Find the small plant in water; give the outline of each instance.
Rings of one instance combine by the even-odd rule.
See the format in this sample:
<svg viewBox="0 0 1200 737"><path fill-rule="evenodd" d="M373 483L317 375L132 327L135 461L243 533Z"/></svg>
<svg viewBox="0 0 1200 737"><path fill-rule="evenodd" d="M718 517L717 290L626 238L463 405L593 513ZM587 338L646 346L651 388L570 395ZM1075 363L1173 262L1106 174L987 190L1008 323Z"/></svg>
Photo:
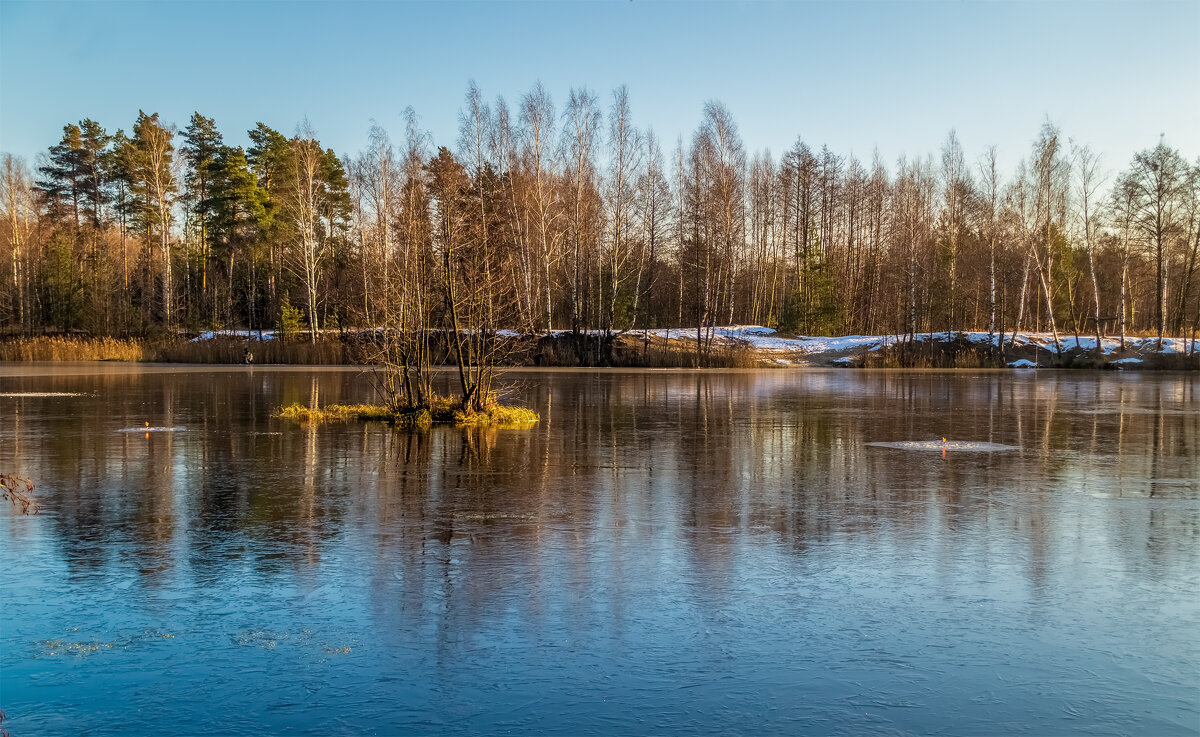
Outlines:
<svg viewBox="0 0 1200 737"><path fill-rule="evenodd" d="M32 481L14 475L0 474L0 498L9 502L20 510L19 514L37 514L40 510L40 505L31 497L34 486Z"/></svg>
<svg viewBox="0 0 1200 737"><path fill-rule="evenodd" d="M320 424L359 421L368 422L375 421L424 430L435 423L465 426L523 427L535 424L541 419L535 411L526 408L500 405L494 398L485 403L482 410L473 410L447 397L433 396L427 406L390 408L384 405L363 404L345 405L335 404L317 408L294 403L280 409L276 416L304 424Z"/></svg>

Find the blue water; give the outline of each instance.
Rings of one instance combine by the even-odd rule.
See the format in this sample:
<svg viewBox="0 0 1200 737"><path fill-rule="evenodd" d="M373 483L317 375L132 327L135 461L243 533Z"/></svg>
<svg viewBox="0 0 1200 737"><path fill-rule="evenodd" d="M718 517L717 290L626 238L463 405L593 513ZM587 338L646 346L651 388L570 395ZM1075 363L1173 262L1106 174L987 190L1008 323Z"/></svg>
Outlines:
<svg viewBox="0 0 1200 737"><path fill-rule="evenodd" d="M533 430L436 429L415 435L374 424L301 428L270 416L283 402L370 400L370 384L356 371L61 366L0 368L0 394L79 392L82 396L0 396L0 469L32 478L42 513L24 517L0 507L0 703L11 735L340 734L1103 734L1200 734L1200 380L1193 374L824 371L696 372L525 371L507 375L512 400L537 408L543 419ZM866 445L942 438L1014 446L1015 450L955 454ZM120 432L149 424L164 432Z"/></svg>

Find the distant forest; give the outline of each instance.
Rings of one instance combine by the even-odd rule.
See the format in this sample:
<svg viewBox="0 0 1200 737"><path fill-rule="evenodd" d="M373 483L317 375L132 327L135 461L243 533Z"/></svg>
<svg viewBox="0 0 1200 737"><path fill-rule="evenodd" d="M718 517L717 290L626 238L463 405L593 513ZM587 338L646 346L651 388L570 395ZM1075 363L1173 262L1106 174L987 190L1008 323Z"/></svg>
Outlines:
<svg viewBox="0 0 1200 737"><path fill-rule="evenodd" d="M451 148L432 141L410 109L396 139L374 125L366 149L353 154L324 148L306 123L289 136L260 123L249 132L250 148L227 146L215 121L196 112L182 129L140 111L131 128L110 132L90 118L64 126L61 140L32 163L6 153L0 163L0 255L3 265L0 332L18 334L70 331L119 336L229 328L341 331L354 328L619 331L642 328L758 324L800 334L899 333L951 330L1054 330L1062 334L1194 334L1200 324L1200 168L1160 139L1109 177L1097 153L1068 139L1049 121L1035 132L1028 154L1013 172L998 172L994 147L967 155L952 131L938 153L865 161L799 140L781 156L747 152L731 112L719 102L708 102L692 135L665 143L636 124L624 86L604 99L585 89L574 89L560 109L540 84L510 105L501 97L489 103L472 83L461 108L459 136Z"/></svg>

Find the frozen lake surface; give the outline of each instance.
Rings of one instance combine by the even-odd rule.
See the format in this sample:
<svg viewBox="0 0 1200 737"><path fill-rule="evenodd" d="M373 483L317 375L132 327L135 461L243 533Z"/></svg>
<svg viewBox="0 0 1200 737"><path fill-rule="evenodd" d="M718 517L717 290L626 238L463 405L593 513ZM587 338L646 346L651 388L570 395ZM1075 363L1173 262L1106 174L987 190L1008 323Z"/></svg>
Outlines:
<svg viewBox="0 0 1200 737"><path fill-rule="evenodd" d="M543 422L529 430L436 429L415 435L375 424L301 428L270 416L282 403L370 401L370 387L357 370L80 365L0 366L0 470L32 478L42 515L20 516L0 507L0 704L12 735L363 734L956 734L1196 734L1200 727L1200 378L1193 374L1038 371L515 371L504 377L511 399L539 410Z"/></svg>

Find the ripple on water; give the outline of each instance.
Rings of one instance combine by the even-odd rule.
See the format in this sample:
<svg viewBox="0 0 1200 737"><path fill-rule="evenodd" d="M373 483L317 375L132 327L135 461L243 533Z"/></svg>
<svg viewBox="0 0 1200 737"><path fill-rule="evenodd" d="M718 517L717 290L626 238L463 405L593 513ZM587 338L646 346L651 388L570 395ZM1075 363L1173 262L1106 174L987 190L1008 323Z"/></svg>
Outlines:
<svg viewBox="0 0 1200 737"><path fill-rule="evenodd" d="M926 451L991 452L1018 450L1020 447L988 442L972 441L946 441L930 440L928 441L912 441L868 442L864 444L868 446L917 451Z"/></svg>
<svg viewBox="0 0 1200 737"><path fill-rule="evenodd" d="M187 428L183 426L175 426L171 427L163 426L146 426L142 427L135 427L121 428L116 432L127 433L172 432L184 431Z"/></svg>
<svg viewBox="0 0 1200 737"><path fill-rule="evenodd" d="M6 392L0 394L0 398L40 398L63 397L72 397L91 396L90 394L78 392Z"/></svg>

